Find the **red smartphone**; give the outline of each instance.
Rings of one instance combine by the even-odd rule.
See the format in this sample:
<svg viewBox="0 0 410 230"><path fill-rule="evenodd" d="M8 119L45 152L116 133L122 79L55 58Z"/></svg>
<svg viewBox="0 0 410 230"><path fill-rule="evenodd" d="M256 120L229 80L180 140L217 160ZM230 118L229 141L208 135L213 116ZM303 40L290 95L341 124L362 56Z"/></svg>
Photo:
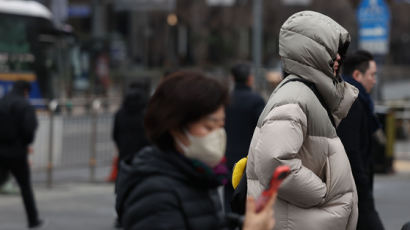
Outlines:
<svg viewBox="0 0 410 230"><path fill-rule="evenodd" d="M269 188L262 192L262 193L256 201L256 212L258 212L262 210L272 195L277 192L278 189L282 181L289 175L290 171L290 170L289 166L283 165L276 167L271 179Z"/></svg>

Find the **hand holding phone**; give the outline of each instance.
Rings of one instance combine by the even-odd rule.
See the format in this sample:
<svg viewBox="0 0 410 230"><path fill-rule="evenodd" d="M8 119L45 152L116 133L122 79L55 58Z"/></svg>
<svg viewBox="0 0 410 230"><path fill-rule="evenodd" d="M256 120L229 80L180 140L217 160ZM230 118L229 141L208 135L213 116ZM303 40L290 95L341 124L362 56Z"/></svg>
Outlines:
<svg viewBox="0 0 410 230"><path fill-rule="evenodd" d="M256 212L258 212L262 210L269 199L274 193L276 193L282 181L289 175L290 171L290 170L289 166L283 165L281 165L276 168L272 176L272 178L270 182L269 188L264 191L263 192L259 197L256 202Z"/></svg>

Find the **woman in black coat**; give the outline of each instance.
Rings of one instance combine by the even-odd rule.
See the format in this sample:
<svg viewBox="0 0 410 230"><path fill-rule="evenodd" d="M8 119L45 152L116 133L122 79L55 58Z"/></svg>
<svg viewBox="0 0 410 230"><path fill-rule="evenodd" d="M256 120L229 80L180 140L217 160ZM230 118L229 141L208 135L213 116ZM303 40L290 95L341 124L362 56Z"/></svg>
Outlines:
<svg viewBox="0 0 410 230"><path fill-rule="evenodd" d="M144 147L148 145L148 141L145 135L143 124L144 113L148 98L147 93L143 85L135 82L135 83L130 84L129 88L125 96L121 107L115 115L113 130L113 139L119 152L119 162L130 156L136 153Z"/></svg>
<svg viewBox="0 0 410 230"><path fill-rule="evenodd" d="M228 99L228 91L217 81L197 73L179 72L174 74L162 82L149 102L144 123L147 135L154 145L143 149L132 159L121 162L117 191L117 211L119 215L120 221L125 229L191 229L195 230L208 229L225 229L241 223L242 217L230 215L229 218L222 212L221 203L215 189L220 186L225 176L214 172L225 155L226 135L223 127L225 116L224 109ZM243 229L272 229L274 224L272 207L274 199L273 197L263 211L256 213L253 199L249 199L245 221Z"/></svg>

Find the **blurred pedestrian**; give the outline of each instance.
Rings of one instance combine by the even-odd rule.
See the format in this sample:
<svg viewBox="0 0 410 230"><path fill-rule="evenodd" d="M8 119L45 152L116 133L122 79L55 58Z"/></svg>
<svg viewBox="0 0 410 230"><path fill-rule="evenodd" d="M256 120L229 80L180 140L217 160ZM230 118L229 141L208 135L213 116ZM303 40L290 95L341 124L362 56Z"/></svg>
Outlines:
<svg viewBox="0 0 410 230"><path fill-rule="evenodd" d="M226 120L225 127L227 135L227 147L226 151L227 165L229 172L232 172L235 163L247 155L251 139L259 117L265 105L263 98L252 90L252 86L254 85L254 78L251 72L251 65L244 63L239 63L232 67L231 72L235 84L234 89L231 95L230 102L226 109ZM227 183L224 188L225 194L225 209L228 213L230 210L230 202L232 197L233 191L232 183Z"/></svg>
<svg viewBox="0 0 410 230"><path fill-rule="evenodd" d="M214 170L219 164L225 155L226 135L223 127L225 118L225 108L228 98L228 90L216 80L198 73L186 72L177 72L168 77L160 84L148 104L145 120L146 133L153 145L142 150L130 160L121 162L121 167L118 184L117 209L122 224L125 229L190 229L194 230L207 229L223 229L228 220L241 222L242 218L234 215L225 216L216 189L222 182L224 178L215 174ZM274 196L270 202L260 213L256 213L253 199L249 198L247 213L245 217L244 229L272 229L274 224L272 207L274 200Z"/></svg>
<svg viewBox="0 0 410 230"><path fill-rule="evenodd" d="M278 165L285 164L290 166L291 172L279 188L275 211L277 224L275 229L334 230L355 229L357 221L357 194L349 162L341 142L336 133L336 127L347 114L357 95L358 91L351 85L343 81L339 74L339 68L350 41L350 36L347 31L332 19L322 14L311 11L301 11L288 18L281 28L279 36L279 53L284 71L287 75L272 94L265 108L260 117L252 139L247 162L247 172L248 195L257 196L267 187L273 171Z"/></svg>
<svg viewBox="0 0 410 230"><path fill-rule="evenodd" d="M145 109L148 99L149 90L147 85L142 82L132 82L129 86L120 109L116 113L114 119L113 131L112 136L119 153L118 160L115 161L115 166L118 167L120 161L130 157L148 144L148 141L145 135L143 123ZM115 181L116 175L112 175L110 179Z"/></svg>
<svg viewBox="0 0 410 230"><path fill-rule="evenodd" d="M347 116L341 123L337 130L337 132L344 146L351 165L354 178L357 186L359 215L357 229L365 229L380 230L384 229L382 222L375 208L375 204L373 194L373 179L374 175L373 164L374 160L372 148L373 139L372 137L381 126L375 114L373 101L369 94L375 85L376 81L377 66L372 55L366 51L361 50L348 55L343 65L343 79L359 89L359 97L353 104Z"/></svg>
<svg viewBox="0 0 410 230"><path fill-rule="evenodd" d="M146 138L144 126L144 115L149 93L149 85L145 82L132 82L127 89L121 108L116 113L114 119L113 131L112 135L119 154L114 158L110 175L107 181L116 181L115 190L117 192L117 176L120 169L120 162L126 159L130 158L144 147L149 144L148 139ZM118 219L117 218L115 221L115 227L122 227Z"/></svg>
<svg viewBox="0 0 410 230"><path fill-rule="evenodd" d="M34 228L42 226L44 222L39 218L31 183L31 176L28 158L29 145L33 142L38 124L34 108L32 107L27 99L29 95L31 87L29 82L23 81L16 81L13 86L12 90L0 100L0 121L1 125L0 138L0 167L8 170L15 177L21 192L27 217L29 228Z"/></svg>

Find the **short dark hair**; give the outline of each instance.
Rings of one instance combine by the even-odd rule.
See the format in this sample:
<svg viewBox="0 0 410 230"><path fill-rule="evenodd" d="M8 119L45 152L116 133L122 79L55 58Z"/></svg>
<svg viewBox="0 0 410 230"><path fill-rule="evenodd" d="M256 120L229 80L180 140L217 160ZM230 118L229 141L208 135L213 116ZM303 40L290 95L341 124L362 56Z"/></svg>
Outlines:
<svg viewBox="0 0 410 230"><path fill-rule="evenodd" d="M249 64L245 63L241 63L234 65L231 69L231 73L234 78L235 82L240 83L245 83L250 75L251 73L251 67Z"/></svg>
<svg viewBox="0 0 410 230"><path fill-rule="evenodd" d="M227 88L214 78L207 77L200 73L192 72L176 72L161 82L148 104L145 116L144 123L148 139L160 148L164 150L175 149L174 141L170 133L171 129L182 130L189 124L199 120L215 111L221 106L227 106L229 94Z"/></svg>
<svg viewBox="0 0 410 230"><path fill-rule="evenodd" d="M357 70L361 72L361 73L365 73L369 67L369 61L375 60L372 54L367 51L363 50L359 50L349 55L348 54L344 61L343 66L343 74L347 76L351 76L353 74L354 70Z"/></svg>

